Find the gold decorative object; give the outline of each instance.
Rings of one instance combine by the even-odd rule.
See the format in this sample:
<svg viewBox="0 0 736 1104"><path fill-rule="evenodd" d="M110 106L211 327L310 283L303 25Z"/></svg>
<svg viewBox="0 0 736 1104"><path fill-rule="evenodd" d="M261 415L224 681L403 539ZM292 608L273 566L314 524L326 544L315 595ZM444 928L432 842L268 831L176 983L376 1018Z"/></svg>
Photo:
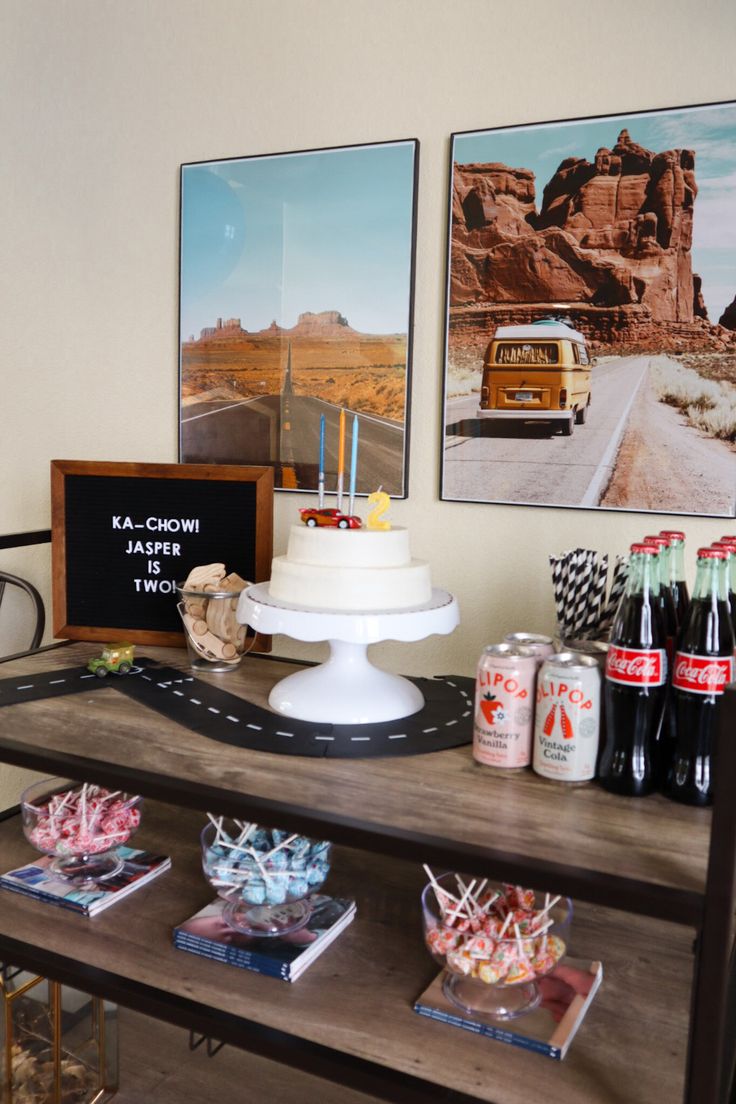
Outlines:
<svg viewBox="0 0 736 1104"><path fill-rule="evenodd" d="M114 1096L118 1086L117 1006L58 983L13 967L0 965L0 1056L0 1104L102 1104Z"/></svg>

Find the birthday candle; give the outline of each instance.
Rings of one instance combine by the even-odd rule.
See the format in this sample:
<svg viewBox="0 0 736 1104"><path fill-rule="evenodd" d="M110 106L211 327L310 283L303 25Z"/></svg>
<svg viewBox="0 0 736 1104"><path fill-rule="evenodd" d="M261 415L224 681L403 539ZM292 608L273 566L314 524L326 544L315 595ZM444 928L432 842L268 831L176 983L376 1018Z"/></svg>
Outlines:
<svg viewBox="0 0 736 1104"><path fill-rule="evenodd" d="M374 507L370 510L367 519L367 528L373 530L391 530L391 523L380 519L390 506L390 496L380 488L376 491L371 493L367 499L367 504Z"/></svg>
<svg viewBox="0 0 736 1104"><path fill-rule="evenodd" d="M325 473L324 469L325 465L325 414L320 415L320 433L319 456L318 483L318 492L319 494L318 505L320 509L324 507Z"/></svg>
<svg viewBox="0 0 736 1104"><path fill-rule="evenodd" d="M356 481L359 431L358 428L358 416L354 415L352 430L351 463L349 496L349 514L353 515L356 489Z"/></svg>
<svg viewBox="0 0 736 1104"><path fill-rule="evenodd" d="M344 407L340 412L339 425L338 461L337 474L337 509L342 512L344 479L344 465L345 433L346 419Z"/></svg>

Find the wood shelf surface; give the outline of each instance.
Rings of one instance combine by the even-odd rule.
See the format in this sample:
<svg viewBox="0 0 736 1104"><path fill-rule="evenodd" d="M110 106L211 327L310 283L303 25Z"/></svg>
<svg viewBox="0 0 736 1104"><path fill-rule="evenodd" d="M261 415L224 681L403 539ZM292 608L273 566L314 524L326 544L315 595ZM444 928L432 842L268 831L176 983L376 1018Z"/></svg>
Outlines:
<svg viewBox="0 0 736 1104"><path fill-rule="evenodd" d="M166 1020L167 1001L193 1000L256 1023L495 1104L526 1104L537 1099L564 1104L642 1104L681 1097L687 1038L687 1013L692 971L692 935L682 926L587 905L576 906L570 945L571 955L604 961L604 982L564 1062L560 1063L422 1018L411 1007L437 971L422 940L419 904L423 873L416 865L336 847L327 891L357 897L358 917L293 986L173 949L170 930L213 897L201 871L198 836L204 818L197 813L146 801L142 828L133 841L138 845L172 854L173 869L92 921L0 890L0 954L12 939L95 970L102 987L108 975L155 987L161 997L157 1015ZM34 858L16 816L0 824L0 865L7 870Z"/></svg>
<svg viewBox="0 0 736 1104"><path fill-rule="evenodd" d="M220 1104L231 1100L241 1104L258 1100L289 1104L380 1104L378 1099L250 1054L246 1054L233 1047L226 1047L213 1058L208 1058L204 1045L193 1051L189 1050L187 1033L183 1030L121 1007L119 1011L120 1089L114 1098L115 1104Z"/></svg>
<svg viewBox="0 0 736 1104"><path fill-rule="evenodd" d="M0 708L0 759L45 770L66 755L99 772L99 782L131 771L142 793L202 808L219 799L221 809L266 818L264 808L284 812L283 825L307 828L306 813L313 812L331 839L392 852L392 839L444 843L471 856L486 852L536 873L541 889L567 872L571 889L584 899L613 903L600 888L618 879L660 895L650 914L694 924L704 886L711 818L710 810L680 806L657 795L644 799L627 799L608 794L595 785L571 787L550 783L529 772L498 778L474 764L469 746L420 756L361 759L313 759L251 751L209 740L111 689ZM282 661L247 657L237 672L199 678L264 707L271 686L295 667ZM4 664L0 669L3 678L28 675L84 663L95 651L93 646L77 644ZM184 654L179 650L145 648L145 655L188 672ZM621 907L650 911L635 895Z"/></svg>

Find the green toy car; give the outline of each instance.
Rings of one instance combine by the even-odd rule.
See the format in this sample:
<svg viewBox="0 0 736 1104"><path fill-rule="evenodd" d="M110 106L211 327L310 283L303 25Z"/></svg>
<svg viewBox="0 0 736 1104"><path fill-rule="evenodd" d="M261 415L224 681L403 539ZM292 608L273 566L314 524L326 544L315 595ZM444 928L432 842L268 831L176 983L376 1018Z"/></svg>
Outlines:
<svg viewBox="0 0 736 1104"><path fill-rule="evenodd" d="M129 643L120 642L105 645L101 655L90 660L87 665L89 671L99 677L104 677L110 672L124 675L130 671L134 661L135 646Z"/></svg>

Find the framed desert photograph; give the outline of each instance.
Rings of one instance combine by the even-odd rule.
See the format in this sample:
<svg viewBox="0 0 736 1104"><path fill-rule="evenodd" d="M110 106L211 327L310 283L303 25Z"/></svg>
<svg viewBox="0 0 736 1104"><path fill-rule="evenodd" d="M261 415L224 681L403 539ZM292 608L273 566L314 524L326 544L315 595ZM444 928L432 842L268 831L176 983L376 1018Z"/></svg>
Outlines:
<svg viewBox="0 0 736 1104"><path fill-rule="evenodd" d="M180 306L180 460L186 463L251 464L272 466L276 489L316 492L322 459L327 491L334 489L341 462L338 449L341 410L349 425L359 425L360 447L356 494L367 494L379 487L396 498L407 495L407 473L418 141L399 141L186 164L181 167Z"/></svg>
<svg viewBox="0 0 736 1104"><path fill-rule="evenodd" d="M736 504L736 104L732 102L452 134L451 153L441 496L448 500L645 511L734 517Z"/></svg>

